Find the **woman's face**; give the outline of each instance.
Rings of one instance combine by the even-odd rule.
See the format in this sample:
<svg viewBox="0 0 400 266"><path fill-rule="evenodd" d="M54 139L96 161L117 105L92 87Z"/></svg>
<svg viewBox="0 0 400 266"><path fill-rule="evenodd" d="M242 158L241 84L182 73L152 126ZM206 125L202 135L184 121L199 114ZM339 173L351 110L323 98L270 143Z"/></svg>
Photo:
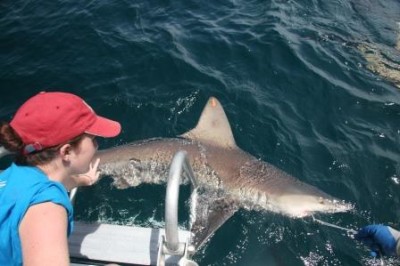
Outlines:
<svg viewBox="0 0 400 266"><path fill-rule="evenodd" d="M73 159L71 160L74 174L81 174L86 172L89 170L89 166L93 159L94 155L97 150L98 146L94 136L85 134L82 138L78 146L77 147L73 149L74 156L72 157Z"/></svg>

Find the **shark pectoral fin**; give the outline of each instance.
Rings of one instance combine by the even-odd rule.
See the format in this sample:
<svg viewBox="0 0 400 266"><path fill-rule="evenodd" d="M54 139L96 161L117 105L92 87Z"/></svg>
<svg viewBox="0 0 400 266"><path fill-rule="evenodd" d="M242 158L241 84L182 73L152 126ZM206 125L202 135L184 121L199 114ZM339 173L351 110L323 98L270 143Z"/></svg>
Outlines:
<svg viewBox="0 0 400 266"><path fill-rule="evenodd" d="M197 250L210 238L219 227L223 224L238 210L238 206L232 198L224 196L225 197L215 198L209 196L211 195L197 195L196 199L196 203L192 204L192 212L191 231L193 235L191 243Z"/></svg>
<svg viewBox="0 0 400 266"><path fill-rule="evenodd" d="M203 110L200 118L196 127L193 129L181 135L181 137L196 140L201 142L210 143L219 146L230 148L236 148L236 144L234 139L230 125L223 108L219 101L211 96Z"/></svg>

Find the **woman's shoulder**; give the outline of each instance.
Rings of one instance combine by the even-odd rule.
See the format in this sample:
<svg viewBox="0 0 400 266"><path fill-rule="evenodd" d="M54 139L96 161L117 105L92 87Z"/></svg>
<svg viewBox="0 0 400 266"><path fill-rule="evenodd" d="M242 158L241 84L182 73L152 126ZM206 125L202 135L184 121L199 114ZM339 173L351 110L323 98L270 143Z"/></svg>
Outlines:
<svg viewBox="0 0 400 266"><path fill-rule="evenodd" d="M8 205L15 210L19 209L23 214L29 206L30 206L46 202L52 202L62 206L66 209L68 213L72 213L72 207L65 187L60 183L49 180L48 178L42 171L35 167L23 166L13 164L1 174L0 179L4 186L0 190L0 194L3 194L2 199L4 206Z"/></svg>

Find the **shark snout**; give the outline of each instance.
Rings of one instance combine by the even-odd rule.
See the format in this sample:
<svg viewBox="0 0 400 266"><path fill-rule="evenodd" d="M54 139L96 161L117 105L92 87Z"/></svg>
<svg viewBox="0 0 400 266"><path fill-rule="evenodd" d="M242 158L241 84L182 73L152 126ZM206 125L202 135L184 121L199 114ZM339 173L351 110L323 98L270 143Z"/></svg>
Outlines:
<svg viewBox="0 0 400 266"><path fill-rule="evenodd" d="M309 216L317 212L332 213L341 212L345 212L353 208L350 204L344 202L333 198L325 198L321 196L295 194L293 195L282 195L276 199L276 205L280 210L281 212L286 214L292 217L302 217Z"/></svg>

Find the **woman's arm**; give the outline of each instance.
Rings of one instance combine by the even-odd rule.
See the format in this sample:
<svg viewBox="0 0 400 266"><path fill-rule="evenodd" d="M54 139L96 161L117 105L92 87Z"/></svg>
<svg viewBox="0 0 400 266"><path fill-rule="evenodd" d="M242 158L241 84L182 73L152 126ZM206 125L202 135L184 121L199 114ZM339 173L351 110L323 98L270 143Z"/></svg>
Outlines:
<svg viewBox="0 0 400 266"><path fill-rule="evenodd" d="M26 213L20 224L19 231L22 247L23 263L25 266L48 265L69 266L69 256L67 238L67 213L64 207L51 202L43 203L31 206Z"/></svg>

